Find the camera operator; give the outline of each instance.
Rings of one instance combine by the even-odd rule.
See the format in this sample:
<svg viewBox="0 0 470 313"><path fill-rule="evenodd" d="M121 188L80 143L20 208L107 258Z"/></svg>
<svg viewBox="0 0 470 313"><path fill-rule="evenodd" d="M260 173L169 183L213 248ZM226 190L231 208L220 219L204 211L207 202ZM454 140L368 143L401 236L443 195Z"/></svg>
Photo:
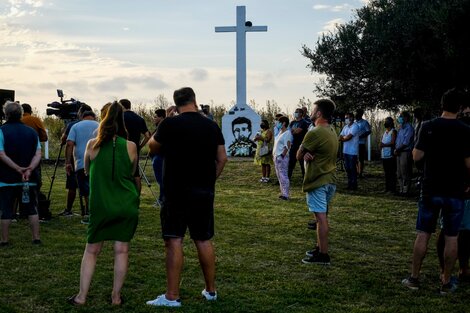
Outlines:
<svg viewBox="0 0 470 313"><path fill-rule="evenodd" d="M89 140L96 137L96 131L98 128L99 124L95 119L95 113L92 111L84 111L81 115L81 120L70 128L70 131L67 137L66 146L66 163L65 168L68 176L75 171L80 195L84 197L85 203L85 210L82 214L82 224L88 224L88 211L89 180L84 171L84 153L86 149L86 146ZM75 168L72 164L74 158L74 162Z"/></svg>
<svg viewBox="0 0 470 313"><path fill-rule="evenodd" d="M141 150L146 144L150 138L151 134L147 127L144 119L131 110L131 102L127 99L122 99L118 102L125 108L124 115L124 123L128 133L128 139L136 144L138 156L139 156ZM136 171L134 175L138 190L140 195L141 189L141 180L139 170L139 166L137 166ZM141 141L141 134L145 136Z"/></svg>
<svg viewBox="0 0 470 313"><path fill-rule="evenodd" d="M21 122L23 111L19 103L7 101L4 107L6 122L0 129L0 200L1 222L2 229L0 246L5 246L9 244L9 229L13 216L13 209L15 201L18 199L24 204L21 208L28 217L31 227L33 244L40 244L39 229L39 220L37 206L38 202L37 185L38 180L36 171L33 170L39 165L41 157L41 148L37 133L32 129Z"/></svg>
<svg viewBox="0 0 470 313"><path fill-rule="evenodd" d="M70 174L66 173L66 189L68 190L67 195L66 209L57 215L61 216L73 216L72 208L76 197L76 189L78 188L76 175L73 169ZM78 120L71 121L67 124L61 137L61 144L62 146L66 145L67 138L73 125L77 124L81 119L81 115L86 111L92 111L91 107L84 103L83 103L77 113ZM72 166L74 165L73 154L71 162Z"/></svg>

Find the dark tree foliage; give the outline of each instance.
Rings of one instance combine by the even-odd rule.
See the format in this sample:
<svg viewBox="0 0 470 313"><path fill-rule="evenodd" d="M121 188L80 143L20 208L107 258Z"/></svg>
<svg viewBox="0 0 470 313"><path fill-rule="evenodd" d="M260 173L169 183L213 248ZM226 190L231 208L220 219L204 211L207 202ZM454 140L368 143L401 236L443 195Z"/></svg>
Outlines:
<svg viewBox="0 0 470 313"><path fill-rule="evenodd" d="M401 105L425 107L429 110L437 110L442 93L452 87L468 88L470 84L470 0L372 0L369 5L357 10L355 18L347 23L337 26L336 31L320 37L314 49L303 46L302 53L310 62L308 66L312 72L325 74L326 78L315 86L317 95L332 97L341 109L364 108L380 108L394 111Z"/></svg>

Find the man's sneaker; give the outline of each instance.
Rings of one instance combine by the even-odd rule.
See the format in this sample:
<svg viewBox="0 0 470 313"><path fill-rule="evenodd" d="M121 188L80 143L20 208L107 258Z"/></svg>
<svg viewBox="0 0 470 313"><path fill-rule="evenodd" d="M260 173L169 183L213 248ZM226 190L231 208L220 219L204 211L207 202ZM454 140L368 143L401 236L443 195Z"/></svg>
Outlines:
<svg viewBox="0 0 470 313"><path fill-rule="evenodd" d="M65 209L65 210L58 214L58 216L62 216L67 217L72 216L74 215L72 211L70 210Z"/></svg>
<svg viewBox="0 0 470 313"><path fill-rule="evenodd" d="M204 289L201 293L204 298L209 301L213 301L217 300L217 294L216 290L215 292L209 292L205 290L207 289Z"/></svg>
<svg viewBox="0 0 470 313"><path fill-rule="evenodd" d="M418 278L414 278L410 276L409 277L402 280L402 284L408 288L412 290L418 290L420 284Z"/></svg>
<svg viewBox="0 0 470 313"><path fill-rule="evenodd" d="M156 299L152 300L146 302L147 305L155 306L174 307L181 307L181 301L180 299L172 300L168 300L165 295L166 294L159 295Z"/></svg>
<svg viewBox="0 0 470 313"><path fill-rule="evenodd" d="M306 251L306 256L311 257L320 253L319 248L318 246L315 246L313 250Z"/></svg>
<svg viewBox="0 0 470 313"><path fill-rule="evenodd" d="M85 215L81 221L81 224L88 225L89 223L89 216L87 215Z"/></svg>
<svg viewBox="0 0 470 313"><path fill-rule="evenodd" d="M309 221L308 224L308 229L315 230L317 229L317 221L315 220L311 220L313 221Z"/></svg>
<svg viewBox="0 0 470 313"><path fill-rule="evenodd" d="M328 254L324 254L319 252L318 254L315 254L309 257L304 257L306 258L302 259L302 263L307 264L313 264L326 265L330 265L330 258Z"/></svg>
<svg viewBox="0 0 470 313"><path fill-rule="evenodd" d="M444 285L441 285L440 290L440 294L442 295L446 295L452 293L453 293L457 290L457 286L456 282L451 280L452 281L448 281L450 282Z"/></svg>

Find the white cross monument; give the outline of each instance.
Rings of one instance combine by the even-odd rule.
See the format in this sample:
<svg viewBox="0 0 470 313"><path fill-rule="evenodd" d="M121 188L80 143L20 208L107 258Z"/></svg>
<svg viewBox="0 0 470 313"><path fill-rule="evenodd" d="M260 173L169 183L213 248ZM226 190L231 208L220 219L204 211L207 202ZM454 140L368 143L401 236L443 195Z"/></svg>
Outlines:
<svg viewBox="0 0 470 313"><path fill-rule="evenodd" d="M252 26L251 22L246 20L246 10L245 6L237 6L237 21L236 26L220 27L215 27L215 32L236 32L236 94L236 103L222 119L222 130L226 143L226 147L227 151L230 156L250 156L254 151L255 145L251 140L260 129L259 125L261 121L260 116L251 108L247 105L246 86L246 32L267 32L267 26Z"/></svg>

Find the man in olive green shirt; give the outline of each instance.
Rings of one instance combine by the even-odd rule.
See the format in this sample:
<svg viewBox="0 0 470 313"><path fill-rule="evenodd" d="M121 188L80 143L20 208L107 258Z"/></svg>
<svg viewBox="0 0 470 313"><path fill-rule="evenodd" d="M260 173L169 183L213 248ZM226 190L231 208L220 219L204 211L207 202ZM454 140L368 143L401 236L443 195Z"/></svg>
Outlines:
<svg viewBox="0 0 470 313"><path fill-rule="evenodd" d="M311 251L306 252L307 257L302 260L303 263L310 264L322 264L326 265L330 264L330 258L328 254L328 233L329 229L327 216L328 204L332 198L336 190L335 178L336 166L336 161L338 146L338 140L336 132L330 121L333 115L335 108L334 102L328 99L322 99L315 102L311 116L312 123L314 123L315 128L307 133L297 153L297 160L305 160L306 166L305 167L306 171L303 183L303 191L307 193L307 205L310 212L313 212L317 222L317 246Z"/></svg>

